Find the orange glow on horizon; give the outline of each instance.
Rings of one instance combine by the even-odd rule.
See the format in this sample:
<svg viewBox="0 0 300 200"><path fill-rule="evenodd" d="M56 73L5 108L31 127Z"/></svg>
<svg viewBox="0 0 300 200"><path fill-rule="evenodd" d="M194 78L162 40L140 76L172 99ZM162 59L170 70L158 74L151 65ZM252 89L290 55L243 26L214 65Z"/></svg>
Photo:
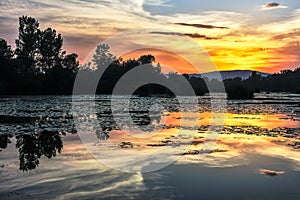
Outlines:
<svg viewBox="0 0 300 200"><path fill-rule="evenodd" d="M152 54L155 58L155 64L160 64L164 73L167 73L171 71L181 73L179 74L188 73L199 73L192 64L180 56L175 54L171 52L166 51L157 49L140 49L142 50L133 51L126 54L122 56L125 60L132 58L138 59L140 56L145 55Z"/></svg>

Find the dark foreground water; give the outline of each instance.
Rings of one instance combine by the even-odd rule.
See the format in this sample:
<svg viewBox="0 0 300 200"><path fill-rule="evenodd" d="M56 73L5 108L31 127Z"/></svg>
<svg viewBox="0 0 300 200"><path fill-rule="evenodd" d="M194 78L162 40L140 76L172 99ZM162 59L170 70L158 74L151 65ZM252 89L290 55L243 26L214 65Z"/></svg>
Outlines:
<svg viewBox="0 0 300 200"><path fill-rule="evenodd" d="M258 94L254 100L226 102L226 113L222 125L216 124L219 135L212 149L205 149L204 145L207 139L205 132L212 126L211 120L217 122L224 108L214 108L214 112L221 113L211 118L210 97L199 97L196 103L181 108L176 99L160 98L131 98L128 109L124 103L124 99L130 99L128 96L116 97L113 112L111 106L110 96L96 96L95 108L92 104L90 96L76 96L73 100L76 106L81 106L80 112L72 113L72 97L51 96L19 97L0 98L0 150L0 195L1 199L121 199L271 199L300 199L300 169L300 130L300 96L291 94ZM107 166L107 160L123 163L130 160L132 152L145 157L151 152L158 151L169 157L175 156L172 152L165 153L164 148L174 148L179 146L187 146L176 153L176 161L169 163L162 169L146 173L126 173L115 169L120 166ZM87 150L106 144L109 139L111 146L116 146L129 157L108 153L110 147L99 153L104 156L102 160ZM92 131L95 137L93 142L82 144L82 132ZM132 165L141 171L157 164L155 160ZM137 137L135 130L136 125L147 133L152 133L151 137ZM132 121L128 124L128 112ZM121 130L129 130L129 136Z"/></svg>

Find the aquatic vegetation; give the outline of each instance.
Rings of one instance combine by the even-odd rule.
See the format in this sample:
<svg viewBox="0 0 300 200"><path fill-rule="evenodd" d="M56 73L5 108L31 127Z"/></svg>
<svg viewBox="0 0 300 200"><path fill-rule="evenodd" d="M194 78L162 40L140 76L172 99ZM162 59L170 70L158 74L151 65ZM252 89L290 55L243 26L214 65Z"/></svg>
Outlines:
<svg viewBox="0 0 300 200"><path fill-rule="evenodd" d="M115 112L111 111L111 96L102 95L96 96L95 102L96 106L96 113L91 112L90 107L83 107L78 115L73 115L71 111L71 97L64 96L30 97L9 97L0 99L0 149L3 150L7 148L13 137L17 138L20 160L20 168L26 170L35 169L38 165L41 157L53 158L62 151L64 133L76 133L77 129L73 121L77 120L80 131L90 130L95 134L96 138L95 142L110 140L114 142L113 144L127 151L146 150L157 150L169 147L174 148L178 147L191 146L201 153L201 146L206 140L206 133L209 129L219 132L220 136L229 136L233 138L237 136L262 137L272 138L271 142L295 151L299 149L300 129L299 123L300 115L299 108L295 103L300 101L300 96L288 94L269 94L263 93L258 95L252 100L229 101L227 114L223 125L210 126L211 112L209 95L198 98L199 105L187 105L183 111L176 99L170 98L144 97L138 97L121 96L115 106ZM134 136L127 138L113 133L117 131L122 132L122 130L135 131L139 129L143 131L145 138L140 140ZM91 102L89 96L78 96L73 100L80 105ZM206 152L210 154L215 153L230 153L230 150L221 147L218 151ZM123 98L130 98L129 108L124 109ZM147 134L155 130L161 130L147 140ZM189 152L182 151L181 154L198 154L194 151ZM128 114L133 121L128 124ZM174 130L178 130L182 133L175 134ZM182 113L186 113L188 117L183 117ZM161 105L160 109L152 106ZM194 122L199 119L199 123ZM28 148L33 145L33 149Z"/></svg>

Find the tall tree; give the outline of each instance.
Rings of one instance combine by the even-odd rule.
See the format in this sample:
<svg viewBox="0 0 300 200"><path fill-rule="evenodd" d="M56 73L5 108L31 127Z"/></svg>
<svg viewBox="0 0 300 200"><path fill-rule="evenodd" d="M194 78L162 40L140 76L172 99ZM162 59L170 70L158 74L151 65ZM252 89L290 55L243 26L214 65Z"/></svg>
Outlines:
<svg viewBox="0 0 300 200"><path fill-rule="evenodd" d="M16 50L15 52L17 56L17 58L23 66L23 68L22 72L25 73L29 73L34 72L36 67L38 50L41 32L39 28L39 22L35 19L31 17L23 16L19 18L19 33L18 38L16 41Z"/></svg>
<svg viewBox="0 0 300 200"><path fill-rule="evenodd" d="M47 29L41 32L41 34L38 48L39 50L39 67L42 72L47 72L45 71L55 66L60 65L61 60L60 56L62 50L63 40L60 34L57 34L55 30L50 28L47 28Z"/></svg>
<svg viewBox="0 0 300 200"><path fill-rule="evenodd" d="M0 57L1 61L6 60L10 60L13 56L13 51L11 50L11 46L8 45L6 40L5 40L2 38L0 38Z"/></svg>
<svg viewBox="0 0 300 200"><path fill-rule="evenodd" d="M67 54L66 56L65 52L63 52L62 63L62 67L76 73L78 71L79 63L77 59L78 57L78 55L74 53L70 54Z"/></svg>
<svg viewBox="0 0 300 200"><path fill-rule="evenodd" d="M93 60L92 60L94 64L96 69L101 69L101 68L106 66L113 62L117 58L110 52L110 48L109 45L105 44L100 44L98 45L97 45L95 53L93 56Z"/></svg>
<svg viewBox="0 0 300 200"><path fill-rule="evenodd" d="M13 52L12 52L11 48L4 39L0 38L0 93L2 94L7 93L7 90L10 84L9 83L12 79L12 74L13 70L12 63Z"/></svg>

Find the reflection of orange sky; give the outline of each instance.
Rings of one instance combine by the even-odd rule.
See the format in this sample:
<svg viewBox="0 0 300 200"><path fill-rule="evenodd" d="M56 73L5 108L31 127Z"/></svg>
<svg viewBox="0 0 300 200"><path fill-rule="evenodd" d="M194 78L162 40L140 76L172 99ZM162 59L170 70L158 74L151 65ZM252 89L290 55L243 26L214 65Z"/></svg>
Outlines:
<svg viewBox="0 0 300 200"><path fill-rule="evenodd" d="M206 112L198 114L196 113L187 113L191 120L182 120L180 111L177 113L172 113L166 120L166 125L170 125L179 126L180 124L183 126L192 126L196 125L201 126L209 125L211 124L220 125L231 126L255 126L264 128L271 129L282 127L291 128L296 128L300 126L299 121L294 121L290 119L284 114L274 114L270 115L262 114L240 114L226 113L225 115L222 113L214 113ZM197 125L192 119L196 119L200 117Z"/></svg>
<svg viewBox="0 0 300 200"><path fill-rule="evenodd" d="M294 121L288 118L283 114L266 115L260 114L238 114L226 113L226 116L222 113L212 113L208 112L200 113L189 113L189 112L182 114L180 111L175 113L167 113L166 112L167 116L162 117L160 124L163 124L171 128L167 129L163 129L151 132L143 132L135 131L124 129L121 131L115 131L111 132L111 136L110 140L117 145L123 141L130 141L135 144L143 146L150 143L158 143L166 138L168 138L172 135L177 136L181 134L185 134L188 136L198 135L196 130L182 130L178 127L189 127L198 129L198 127L203 126L213 125L220 126L224 125L225 126L238 127L244 130L248 127L254 127L252 126L263 128L270 130L277 128L296 128L300 125L299 121ZM230 134L235 136L235 133Z"/></svg>
<svg viewBox="0 0 300 200"><path fill-rule="evenodd" d="M229 135L225 134L219 136L218 141L214 149L225 150L224 152L217 152L201 157L198 155L189 155L181 157L177 162L190 163L200 163L208 165L206 166L219 167L228 167L244 165L249 163L246 156L252 153L255 154L260 154L275 157L279 157L289 159L294 161L296 170L300 170L300 164L299 151L298 151L286 145L294 139L284 138L280 137L276 138L261 136L238 134ZM91 169L100 171L108 168L96 160L87 150L85 146L81 143L79 138L76 140L70 139L74 136L67 135L69 136L64 137L64 146L63 153L52 159L58 159L62 156L64 164L73 167L70 169ZM152 147L144 150L148 152L157 150L159 148L165 148L163 147ZM201 149L202 144L190 146L190 149ZM135 147L132 149L125 149L128 151L135 151L137 150L142 153L141 150ZM256 162L254 159L249 162ZM43 163L48 161L48 159L43 161ZM169 134L173 134L172 130Z"/></svg>
<svg viewBox="0 0 300 200"><path fill-rule="evenodd" d="M242 126L240 125L251 126L256 126L269 129L272 129L280 127L295 128L299 126L299 122L288 119L284 114L265 115L261 115L241 114L235 114L227 113L227 115L225 121L225 125Z"/></svg>
<svg viewBox="0 0 300 200"><path fill-rule="evenodd" d="M236 134L232 134L222 134L217 137L217 143L211 148L219 151L209 154L204 157L197 155L187 155L180 158L177 162L190 163L200 163L215 167L228 167L244 165L250 162L257 162L254 160L248 160L247 155L252 154L260 154L275 157L286 158L292 160L296 163L295 167L300 169L299 151L287 145L294 142L298 139L293 138L260 136L254 135ZM205 133L194 130L180 130L175 127L170 129L164 129L154 134L144 138L141 138L134 135L127 134L123 131L115 131L111 132L110 142L117 146L123 141L132 142L134 148L119 149L119 151L130 151L141 153L150 153L167 147L150 147L145 145L150 144L158 144L167 138L173 139L170 136L180 137L180 144L186 146L186 151L191 150L201 150L206 142L206 137ZM294 122L287 120L280 119L284 115L248 115L228 114L225 120L225 124L234 126L251 125L271 128L283 126L288 127L298 127L300 122ZM98 163L88 152L80 142L79 138L71 136L66 137L62 156L64 156L64 163L70 165L82 163L83 168L97 167ZM180 124L181 119L179 114L170 113L166 121L167 124ZM209 122L209 113L203 113L200 123L205 124ZM184 135L186 139L179 135ZM92 147L96 146L93 142ZM193 137L186 137L187 136L195 136ZM192 145L189 144L193 141ZM98 144L101 146L101 142Z"/></svg>
<svg viewBox="0 0 300 200"><path fill-rule="evenodd" d="M204 158L196 155L191 155L183 156L179 161L186 163L200 163L204 164L208 166L217 167L231 167L235 166L248 165L251 161L251 163L255 163L259 161L254 157L250 159L249 155L253 154L254 155L259 154L278 158L282 158L289 159L295 162L295 169L298 170L300 169L300 164L299 151L292 148L287 145L288 144L295 140L281 137L274 138L270 137L250 135L240 134L233 134L229 135L225 134L219 136L217 144L214 147L214 149L223 150L222 152L217 152L206 155ZM191 146L190 150L191 149L198 149L202 146Z"/></svg>

